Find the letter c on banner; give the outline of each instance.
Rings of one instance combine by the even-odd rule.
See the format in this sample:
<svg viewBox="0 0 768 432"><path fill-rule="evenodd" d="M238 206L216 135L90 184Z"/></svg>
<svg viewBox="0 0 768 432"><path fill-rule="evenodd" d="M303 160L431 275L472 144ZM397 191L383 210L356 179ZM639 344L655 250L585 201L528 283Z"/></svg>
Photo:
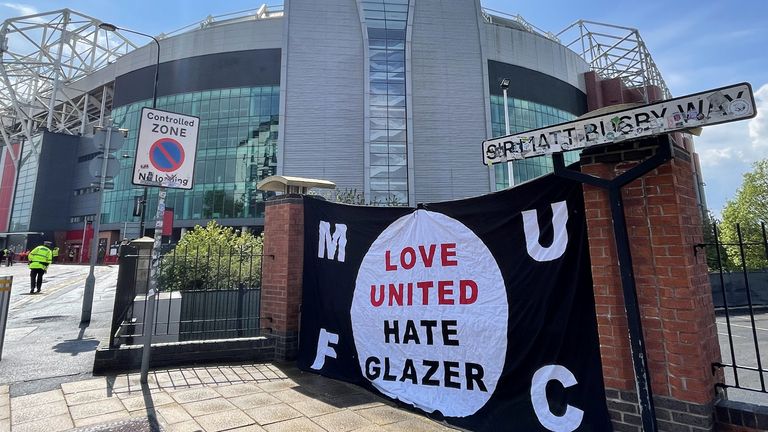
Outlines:
<svg viewBox="0 0 768 432"><path fill-rule="evenodd" d="M546 387L549 382L555 380L567 388L577 384L577 380L571 372L563 366L557 365L548 365L540 368L533 375L530 392L534 411L540 423L549 430L555 432L570 432L576 430L580 425L583 419L584 411L568 404L565 413L561 416L557 416L551 412L547 398Z"/></svg>
<svg viewBox="0 0 768 432"><path fill-rule="evenodd" d="M535 260L541 262L552 261L562 256L565 251L568 241L568 236L566 225L568 218L567 201L561 201L551 204L553 216L552 221L554 232L554 236L552 244L548 247L543 247L540 243L540 230L537 217L537 210L528 210L521 212L523 220L527 252Z"/></svg>

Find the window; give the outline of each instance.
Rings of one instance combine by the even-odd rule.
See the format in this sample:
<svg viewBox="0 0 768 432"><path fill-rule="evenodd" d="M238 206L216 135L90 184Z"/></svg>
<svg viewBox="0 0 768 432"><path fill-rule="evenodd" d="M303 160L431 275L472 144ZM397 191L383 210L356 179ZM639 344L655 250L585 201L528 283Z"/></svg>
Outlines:
<svg viewBox="0 0 768 432"><path fill-rule="evenodd" d="M369 180L371 195L368 199L374 203L408 205L407 170L408 160L405 156L407 145L407 127L405 119L406 100L405 83L405 30L407 21L409 0L380 0L362 2L369 39L368 46L370 91L368 96L370 121L369 150L370 154L370 175Z"/></svg>
<svg viewBox="0 0 768 432"><path fill-rule="evenodd" d="M578 117L573 114L544 104L513 98L508 98L507 105L509 112L510 134L570 121ZM500 190L535 178L552 172L553 168L551 156L541 156L533 158L511 162L511 171L508 164L499 164L494 166L496 182L496 190ZM491 112L492 132L493 136L501 136L506 135L504 114L503 96L491 95ZM566 164L578 160L580 151L565 152ZM510 170L514 176L510 179Z"/></svg>
<svg viewBox="0 0 768 432"><path fill-rule="evenodd" d="M174 191L167 197L167 207L174 207L174 218L179 219L199 219L205 217L229 218L233 217L252 218L263 217L264 205L259 205L265 197L261 192L255 190L255 184L260 179L276 173L276 153L279 116L279 86L263 86L248 88L220 89L180 94L159 98L157 108L200 116L200 126L193 189L189 191ZM134 159L120 159L121 171L115 182L115 190L105 191L105 223L137 222L139 218L132 216L132 204L135 197L142 195L142 189L132 185L131 176ZM113 109L112 116L114 125L130 130L121 152L134 154L141 106L151 106L151 101L143 101ZM156 192L151 188L146 214L154 215L156 204ZM207 193L215 188L221 192L215 196ZM205 203L206 195L210 204L207 216Z"/></svg>

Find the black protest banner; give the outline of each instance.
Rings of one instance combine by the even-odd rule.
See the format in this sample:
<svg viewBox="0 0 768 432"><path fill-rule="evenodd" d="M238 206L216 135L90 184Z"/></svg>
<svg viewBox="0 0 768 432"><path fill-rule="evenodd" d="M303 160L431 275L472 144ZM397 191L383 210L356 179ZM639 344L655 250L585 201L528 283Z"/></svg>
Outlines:
<svg viewBox="0 0 768 432"><path fill-rule="evenodd" d="M466 200L427 204L414 208L378 208L341 205L310 198L305 199L304 284L298 365L302 369L361 385L416 408L432 417L466 429L485 431L519 430L528 431L603 431L611 428L606 408L596 325L581 185L551 175L509 190Z"/></svg>

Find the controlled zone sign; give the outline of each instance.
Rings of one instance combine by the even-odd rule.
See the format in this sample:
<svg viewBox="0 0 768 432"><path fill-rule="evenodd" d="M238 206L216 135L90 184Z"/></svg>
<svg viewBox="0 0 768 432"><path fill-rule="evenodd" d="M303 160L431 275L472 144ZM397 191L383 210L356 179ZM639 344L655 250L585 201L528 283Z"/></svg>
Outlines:
<svg viewBox="0 0 768 432"><path fill-rule="evenodd" d="M164 187L180 189L192 189L193 183L194 167L199 128L199 118L182 114L148 108L142 108L133 177L133 185Z"/></svg>
<svg viewBox="0 0 768 432"><path fill-rule="evenodd" d="M752 89L750 83L742 83L607 114L595 116L506 136L487 140L482 143L483 151L483 163L487 165L583 148L679 131L752 118L757 114Z"/></svg>

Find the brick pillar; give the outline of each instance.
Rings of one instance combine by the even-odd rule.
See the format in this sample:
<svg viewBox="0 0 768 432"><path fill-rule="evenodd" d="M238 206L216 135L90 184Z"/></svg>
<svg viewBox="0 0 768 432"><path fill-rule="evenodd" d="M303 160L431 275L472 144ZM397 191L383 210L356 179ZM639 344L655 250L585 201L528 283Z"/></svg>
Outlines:
<svg viewBox="0 0 768 432"><path fill-rule="evenodd" d="M705 254L694 255L694 245L703 242L701 217L697 202L691 157L683 148L675 147L675 158L624 187L622 193L640 309L659 431L714 431L713 410L716 383L722 376L713 376L711 364L720 360L713 304L708 280ZM641 431L628 331L607 190L585 185L584 190L597 317L604 377L609 406L616 430ZM613 178L635 165L653 150L637 144L626 143L585 151L582 157L582 171L606 179Z"/></svg>
<svg viewBox="0 0 768 432"><path fill-rule="evenodd" d="M271 327L276 344L275 356L277 360L290 360L295 358L298 348L299 319L302 287L304 224L303 211L303 198L298 195L282 195L265 203L264 251L262 277L261 307L262 327Z"/></svg>

